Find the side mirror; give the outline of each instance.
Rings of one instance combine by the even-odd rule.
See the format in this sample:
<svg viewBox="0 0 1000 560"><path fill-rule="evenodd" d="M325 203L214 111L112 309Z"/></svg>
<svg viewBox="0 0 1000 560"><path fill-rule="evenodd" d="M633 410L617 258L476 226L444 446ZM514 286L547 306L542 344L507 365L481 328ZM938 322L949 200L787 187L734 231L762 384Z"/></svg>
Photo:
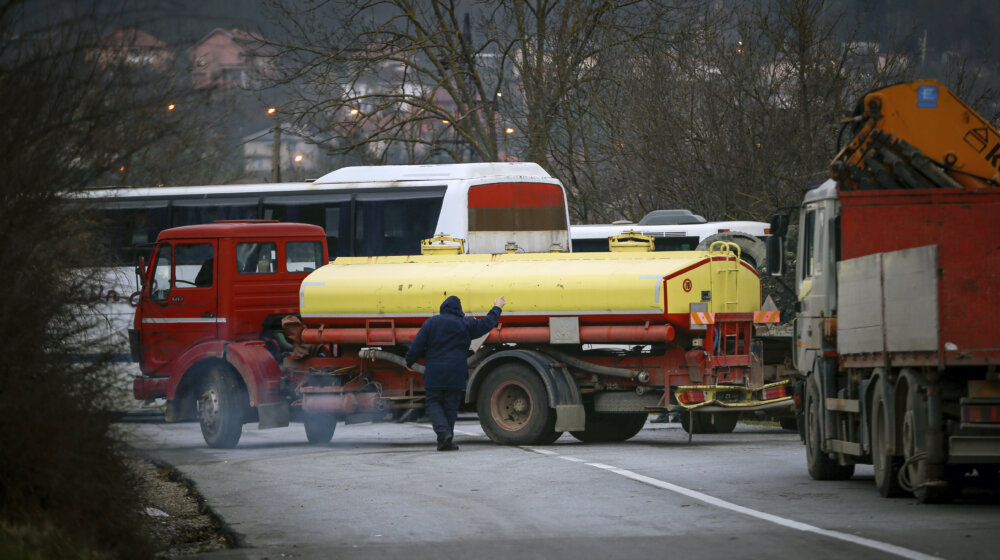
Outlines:
<svg viewBox="0 0 1000 560"><path fill-rule="evenodd" d="M772 236L784 237L787 234L789 219L787 214L773 214L770 219L770 232Z"/></svg>
<svg viewBox="0 0 1000 560"><path fill-rule="evenodd" d="M772 276L782 276L784 272L784 268L785 264L784 259L784 236L772 235L766 239L766 260L768 273Z"/></svg>
<svg viewBox="0 0 1000 560"><path fill-rule="evenodd" d="M136 279L136 283L137 289L141 289L143 287L146 273L146 265L144 257L140 255L139 262L135 269Z"/></svg>

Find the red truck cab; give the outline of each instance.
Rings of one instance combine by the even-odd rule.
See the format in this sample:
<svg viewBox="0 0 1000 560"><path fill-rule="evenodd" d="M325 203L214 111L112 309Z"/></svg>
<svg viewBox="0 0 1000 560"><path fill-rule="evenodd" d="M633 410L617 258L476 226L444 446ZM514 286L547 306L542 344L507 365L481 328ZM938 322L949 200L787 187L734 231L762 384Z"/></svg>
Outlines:
<svg viewBox="0 0 1000 560"><path fill-rule="evenodd" d="M143 287L134 320L134 340L142 374L133 383L134 396L139 400L167 399L166 421L191 420L198 412L196 404L214 369L225 368L237 371L245 382L236 392L248 391L251 406L260 409L261 422L287 426L287 411L266 419L269 402L280 400L277 394L280 372L276 360L259 360L260 353L275 353L282 316L298 313L298 288L307 274L328 262L325 231L314 225L260 221L241 221L179 227L162 231L147 266L142 267ZM259 365L273 363L273 368Z"/></svg>

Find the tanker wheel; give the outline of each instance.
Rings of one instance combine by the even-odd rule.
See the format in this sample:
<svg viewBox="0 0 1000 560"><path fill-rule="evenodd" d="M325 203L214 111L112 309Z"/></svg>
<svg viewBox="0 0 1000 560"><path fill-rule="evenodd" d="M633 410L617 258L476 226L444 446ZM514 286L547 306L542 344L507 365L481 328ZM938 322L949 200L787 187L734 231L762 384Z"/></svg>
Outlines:
<svg viewBox="0 0 1000 560"><path fill-rule="evenodd" d="M914 393L911 389L908 393L905 412L903 417L902 440L904 461L903 466L903 475L909 487L919 502L925 504L946 503L952 501L955 496L957 486L954 481L939 480L935 481L928 481L925 453L920 451L917 444L918 438L926 437L924 432L917 424L916 407L920 406Z"/></svg>
<svg viewBox="0 0 1000 560"><path fill-rule="evenodd" d="M305 413L303 416L303 422L308 442L312 444L322 444L330 442L335 431L338 418L335 414L315 413Z"/></svg>
<svg viewBox="0 0 1000 560"><path fill-rule="evenodd" d="M873 424L871 430L872 458L875 482L881 495L885 497L898 497L904 493L898 479L901 462L897 456L889 454L889 444L891 440L890 429L892 425L883 395L883 386L884 380L880 380L874 389L875 393L872 407L873 413Z"/></svg>
<svg viewBox="0 0 1000 560"><path fill-rule="evenodd" d="M740 416L739 412L718 412L711 414L708 420L714 432L720 434L727 433L731 433L734 431Z"/></svg>
<svg viewBox="0 0 1000 560"><path fill-rule="evenodd" d="M235 373L217 367L209 370L202 384L197 404L200 425L203 437L210 448L235 448L242 434L242 427L248 403L248 397L245 390L240 383Z"/></svg>
<svg viewBox="0 0 1000 560"><path fill-rule="evenodd" d="M683 410L680 413L681 426L684 431L690 434L706 434L715 433L709 417L709 413L700 413Z"/></svg>
<svg viewBox="0 0 1000 560"><path fill-rule="evenodd" d="M588 410L586 416L584 431L570 431L572 436L582 442L587 443L618 442L625 441L635 436L644 426L648 417L648 413L635 413L613 414L596 412Z"/></svg>
<svg viewBox="0 0 1000 560"><path fill-rule="evenodd" d="M480 388L477 401L480 422L485 433L494 442L505 445L535 445L552 443L562 434L554 431L556 412L548 406L548 397L544 385L535 372L521 364L505 364L500 366L487 377Z"/></svg>
<svg viewBox="0 0 1000 560"><path fill-rule="evenodd" d="M822 450L821 445L823 434L820 422L822 411L820 404L820 393L815 380L816 376L811 376L807 382L807 388L805 414L805 439L807 466L810 476L815 480L846 480L852 477L855 469L855 465L840 465L835 459L831 459L827 453Z"/></svg>

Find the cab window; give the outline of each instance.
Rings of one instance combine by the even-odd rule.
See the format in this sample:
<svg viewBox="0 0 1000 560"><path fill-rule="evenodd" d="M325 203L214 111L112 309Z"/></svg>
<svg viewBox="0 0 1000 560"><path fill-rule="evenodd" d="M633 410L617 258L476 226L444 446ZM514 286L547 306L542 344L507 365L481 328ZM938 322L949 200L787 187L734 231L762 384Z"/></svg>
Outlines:
<svg viewBox="0 0 1000 560"><path fill-rule="evenodd" d="M802 273L801 277L802 281L815 275L815 256L814 247L816 230L815 226L816 220L816 214L815 210L810 210L805 213L803 224L803 245L800 264Z"/></svg>
<svg viewBox="0 0 1000 560"><path fill-rule="evenodd" d="M212 244L182 244L175 246L175 276L174 281L175 287L180 288L210 287L213 282L213 272L214 264Z"/></svg>
<svg viewBox="0 0 1000 560"><path fill-rule="evenodd" d="M238 274L264 274L275 273L277 270L277 250L276 243L272 242L245 242L237 244L236 255Z"/></svg>
<svg viewBox="0 0 1000 560"><path fill-rule="evenodd" d="M287 242L285 251L286 259L286 271L294 273L297 272L311 272L322 265L323 253L323 248L320 242L311 241L307 242Z"/></svg>
<svg viewBox="0 0 1000 560"><path fill-rule="evenodd" d="M161 245L157 253L156 261L154 266L153 277L150 288L150 296L153 301L165 301L168 297L171 284L172 274L172 253L170 245Z"/></svg>

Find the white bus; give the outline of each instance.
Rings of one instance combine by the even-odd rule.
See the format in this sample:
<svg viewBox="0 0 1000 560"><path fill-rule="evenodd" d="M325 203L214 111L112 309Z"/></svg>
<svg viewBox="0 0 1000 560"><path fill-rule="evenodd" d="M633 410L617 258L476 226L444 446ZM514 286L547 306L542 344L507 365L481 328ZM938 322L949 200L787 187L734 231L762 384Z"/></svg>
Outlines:
<svg viewBox="0 0 1000 560"><path fill-rule="evenodd" d="M732 241L740 245L744 258L754 265L763 264L764 248L763 239L770 234L768 223L749 221L708 222L702 216L694 214L687 210L658 210L649 213L637 223L624 221L611 224L570 225L570 232L573 250L580 252L609 252L609 238L631 231L654 238L655 251L680 251L707 250L713 241Z"/></svg>
<svg viewBox="0 0 1000 560"><path fill-rule="evenodd" d="M569 218L563 185L535 163L501 163L348 167L336 170L312 182L290 183L144 188L95 188L77 195L86 207L99 212L109 260L103 264L105 285L92 295L102 303L102 320L109 336L122 351L118 358L127 362L131 357L124 351L138 291L133 270L140 256L147 256L160 231L168 228L224 220L262 219L315 224L325 228L331 260L338 256L373 256L421 254L421 241L440 233L465 240L466 253L500 253L511 247L520 252L570 251Z"/></svg>

